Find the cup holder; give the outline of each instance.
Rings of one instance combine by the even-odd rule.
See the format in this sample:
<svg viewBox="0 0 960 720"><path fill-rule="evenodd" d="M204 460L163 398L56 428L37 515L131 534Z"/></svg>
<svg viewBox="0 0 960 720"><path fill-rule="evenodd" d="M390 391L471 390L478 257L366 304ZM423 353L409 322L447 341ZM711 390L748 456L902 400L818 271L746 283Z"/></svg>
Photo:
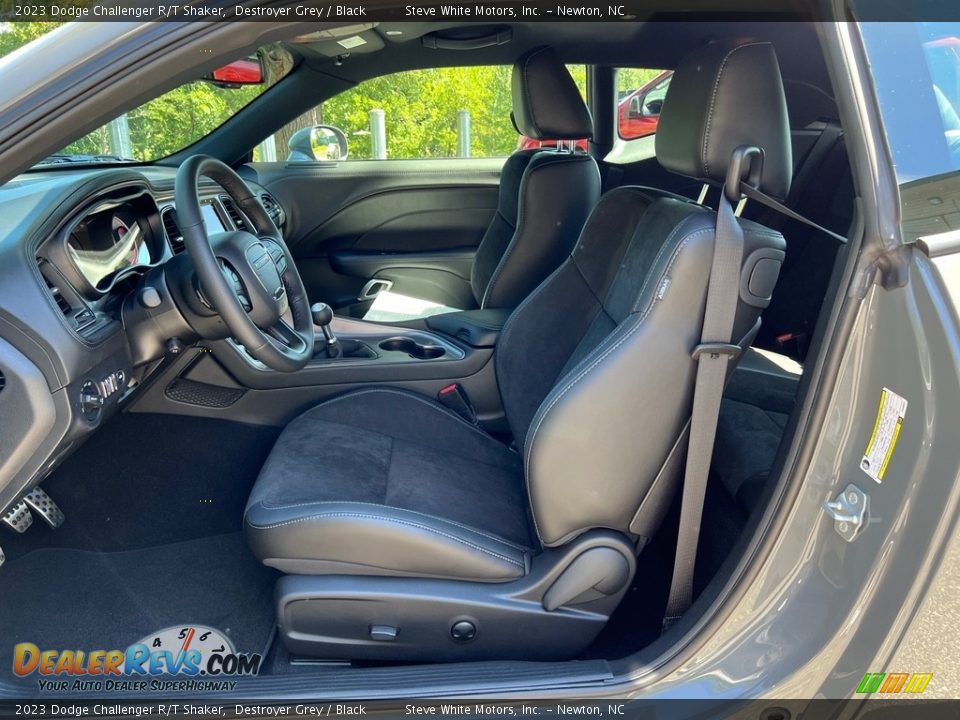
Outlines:
<svg viewBox="0 0 960 720"><path fill-rule="evenodd" d="M400 352L405 353L414 358L426 360L439 358L444 355L446 351L443 347L436 345L423 345L409 338L399 337L385 339L379 343L379 347L385 351Z"/></svg>

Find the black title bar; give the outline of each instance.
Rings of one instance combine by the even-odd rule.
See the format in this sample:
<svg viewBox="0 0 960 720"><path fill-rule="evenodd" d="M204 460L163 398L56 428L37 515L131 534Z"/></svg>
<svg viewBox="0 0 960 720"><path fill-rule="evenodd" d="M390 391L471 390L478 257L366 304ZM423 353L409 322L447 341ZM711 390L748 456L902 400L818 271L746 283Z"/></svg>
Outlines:
<svg viewBox="0 0 960 720"><path fill-rule="evenodd" d="M620 0L587 3L580 0L408 0L345 0L339 3L320 0L205 0L184 2L157 0L0 0L0 20L9 22L54 21L148 21L152 22L237 21L395 22L399 21L526 22L548 21L552 22L669 21L685 20L827 21L846 18L837 18L830 3L816 0L717 0L713 3L684 0ZM851 12L859 21L960 21L960 3L953 0L850 0Z"/></svg>

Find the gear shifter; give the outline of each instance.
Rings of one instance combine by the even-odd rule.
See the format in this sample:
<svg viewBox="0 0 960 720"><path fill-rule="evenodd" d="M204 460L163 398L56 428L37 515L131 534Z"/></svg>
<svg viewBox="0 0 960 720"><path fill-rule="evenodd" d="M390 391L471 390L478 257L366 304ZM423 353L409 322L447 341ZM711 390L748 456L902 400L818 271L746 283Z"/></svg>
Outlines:
<svg viewBox="0 0 960 720"><path fill-rule="evenodd" d="M316 303L311 306L311 313L314 324L320 327L325 339L324 350L328 358L335 358L341 356L341 349L339 343L330 326L334 317L332 309L326 303Z"/></svg>

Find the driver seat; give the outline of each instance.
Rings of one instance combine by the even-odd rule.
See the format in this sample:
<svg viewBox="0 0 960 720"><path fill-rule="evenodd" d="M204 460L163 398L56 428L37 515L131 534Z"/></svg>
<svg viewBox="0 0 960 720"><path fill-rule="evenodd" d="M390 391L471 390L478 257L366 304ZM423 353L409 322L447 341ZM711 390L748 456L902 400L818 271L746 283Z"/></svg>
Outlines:
<svg viewBox="0 0 960 720"><path fill-rule="evenodd" d="M714 244L715 212L694 203L626 186L605 194L566 261L514 311L498 339L495 358L499 389L518 451L510 448L427 397L388 387L365 388L333 398L295 418L282 433L253 488L244 526L253 551L264 563L283 572L276 593L281 636L292 653L340 659L402 660L559 659L580 654L604 625L633 579L635 556L656 530L680 482L696 367L691 352L699 344ZM785 197L792 167L786 106L777 60L770 44L709 45L679 64L666 100L656 143L662 165L696 178L723 182L732 150L747 143L764 149L760 190ZM770 299L785 245L780 233L741 219L744 236L743 266L733 341L748 346L758 329L760 312Z"/></svg>

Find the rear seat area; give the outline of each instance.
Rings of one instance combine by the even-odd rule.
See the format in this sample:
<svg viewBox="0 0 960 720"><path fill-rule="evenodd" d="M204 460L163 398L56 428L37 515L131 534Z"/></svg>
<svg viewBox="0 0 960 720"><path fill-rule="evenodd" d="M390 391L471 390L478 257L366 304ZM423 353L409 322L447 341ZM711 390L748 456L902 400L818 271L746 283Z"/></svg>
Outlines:
<svg viewBox="0 0 960 720"><path fill-rule="evenodd" d="M761 328L754 346L746 352L728 382L721 408L713 457L712 480L731 500L742 520L755 509L764 492L795 403L809 342L824 302L833 269L844 246L804 225L749 204L744 215L782 230L787 242L787 253L771 305L764 311ZM838 233L845 233L850 225L855 194L845 144L836 121L806 121L803 129L794 132L794 186L787 204L803 215Z"/></svg>
<svg viewBox="0 0 960 720"><path fill-rule="evenodd" d="M713 457L713 471L722 486L733 499L739 511L746 517L756 507L769 478L795 399L802 372L800 363L783 354L751 347L744 355L728 383L721 406Z"/></svg>

